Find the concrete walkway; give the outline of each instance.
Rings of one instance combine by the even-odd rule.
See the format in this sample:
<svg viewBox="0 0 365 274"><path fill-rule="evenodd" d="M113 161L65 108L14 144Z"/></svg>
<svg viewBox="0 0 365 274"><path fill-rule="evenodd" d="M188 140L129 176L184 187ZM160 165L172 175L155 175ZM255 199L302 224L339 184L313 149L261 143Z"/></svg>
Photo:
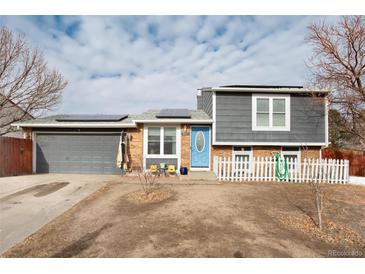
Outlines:
<svg viewBox="0 0 365 274"><path fill-rule="evenodd" d="M35 232L50 221L61 214L86 197L97 190L107 181L119 178L121 176L107 175L90 175L68 174L44 174L37 175L6 177L0 178L0 254L18 242L22 241L28 236Z"/></svg>
<svg viewBox="0 0 365 274"><path fill-rule="evenodd" d="M179 176L181 181L204 181L212 183L212 181L216 181L218 184L217 178L212 171L191 171L187 174L189 175L183 175Z"/></svg>

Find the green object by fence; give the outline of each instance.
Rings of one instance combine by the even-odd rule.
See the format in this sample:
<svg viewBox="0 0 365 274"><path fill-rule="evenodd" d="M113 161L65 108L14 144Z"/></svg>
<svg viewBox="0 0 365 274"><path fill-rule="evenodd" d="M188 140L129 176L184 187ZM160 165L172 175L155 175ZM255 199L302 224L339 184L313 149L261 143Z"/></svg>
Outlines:
<svg viewBox="0 0 365 274"><path fill-rule="evenodd" d="M285 159L281 157L280 153L276 153L274 156L274 158L276 162L276 166L275 171L276 177L280 180L285 180L288 176L288 165Z"/></svg>

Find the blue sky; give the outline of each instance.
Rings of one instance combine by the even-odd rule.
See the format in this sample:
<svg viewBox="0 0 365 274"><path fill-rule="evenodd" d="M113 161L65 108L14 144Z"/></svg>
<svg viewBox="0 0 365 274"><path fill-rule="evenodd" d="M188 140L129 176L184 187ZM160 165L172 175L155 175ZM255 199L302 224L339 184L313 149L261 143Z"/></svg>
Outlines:
<svg viewBox="0 0 365 274"><path fill-rule="evenodd" d="M57 113L137 113L149 109L168 107L182 107L195 108L197 89L204 86L213 86L235 84L259 84L304 85L308 76L308 71L304 63L311 53L311 49L305 42L307 27L311 22L323 19L327 21L336 21L338 17L287 16L127 16L0 16L0 24L25 35L29 42L43 51L50 67L58 69L70 83L64 91L62 103L53 111Z"/></svg>

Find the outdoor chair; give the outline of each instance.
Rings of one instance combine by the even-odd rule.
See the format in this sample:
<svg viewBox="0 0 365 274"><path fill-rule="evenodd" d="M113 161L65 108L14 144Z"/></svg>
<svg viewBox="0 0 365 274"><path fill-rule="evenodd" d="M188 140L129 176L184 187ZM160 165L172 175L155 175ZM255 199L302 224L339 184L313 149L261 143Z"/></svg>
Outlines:
<svg viewBox="0 0 365 274"><path fill-rule="evenodd" d="M154 174L156 174L158 172L157 165L153 164L155 165L151 165L150 168L150 172Z"/></svg>
<svg viewBox="0 0 365 274"><path fill-rule="evenodd" d="M167 170L169 174L172 174L176 175L176 172L175 165L168 165L168 169Z"/></svg>

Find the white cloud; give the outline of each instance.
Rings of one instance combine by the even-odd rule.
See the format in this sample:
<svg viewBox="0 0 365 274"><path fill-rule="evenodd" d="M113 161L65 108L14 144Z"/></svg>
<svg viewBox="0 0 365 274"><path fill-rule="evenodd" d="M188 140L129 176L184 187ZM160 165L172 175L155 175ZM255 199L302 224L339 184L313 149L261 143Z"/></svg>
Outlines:
<svg viewBox="0 0 365 274"><path fill-rule="evenodd" d="M304 39L307 32L307 24L319 18L309 17L283 16L231 17L227 16L189 17L158 16L138 17L133 16L35 17L6 16L0 18L0 24L25 34L32 45L42 48L50 66L57 68L70 82L65 90L62 103L55 111L61 113L137 113L151 108L172 107L182 107L195 108L197 88L205 86L236 84L303 84L307 73L304 61L310 53L310 49L305 43ZM337 18L329 18L332 22Z"/></svg>

